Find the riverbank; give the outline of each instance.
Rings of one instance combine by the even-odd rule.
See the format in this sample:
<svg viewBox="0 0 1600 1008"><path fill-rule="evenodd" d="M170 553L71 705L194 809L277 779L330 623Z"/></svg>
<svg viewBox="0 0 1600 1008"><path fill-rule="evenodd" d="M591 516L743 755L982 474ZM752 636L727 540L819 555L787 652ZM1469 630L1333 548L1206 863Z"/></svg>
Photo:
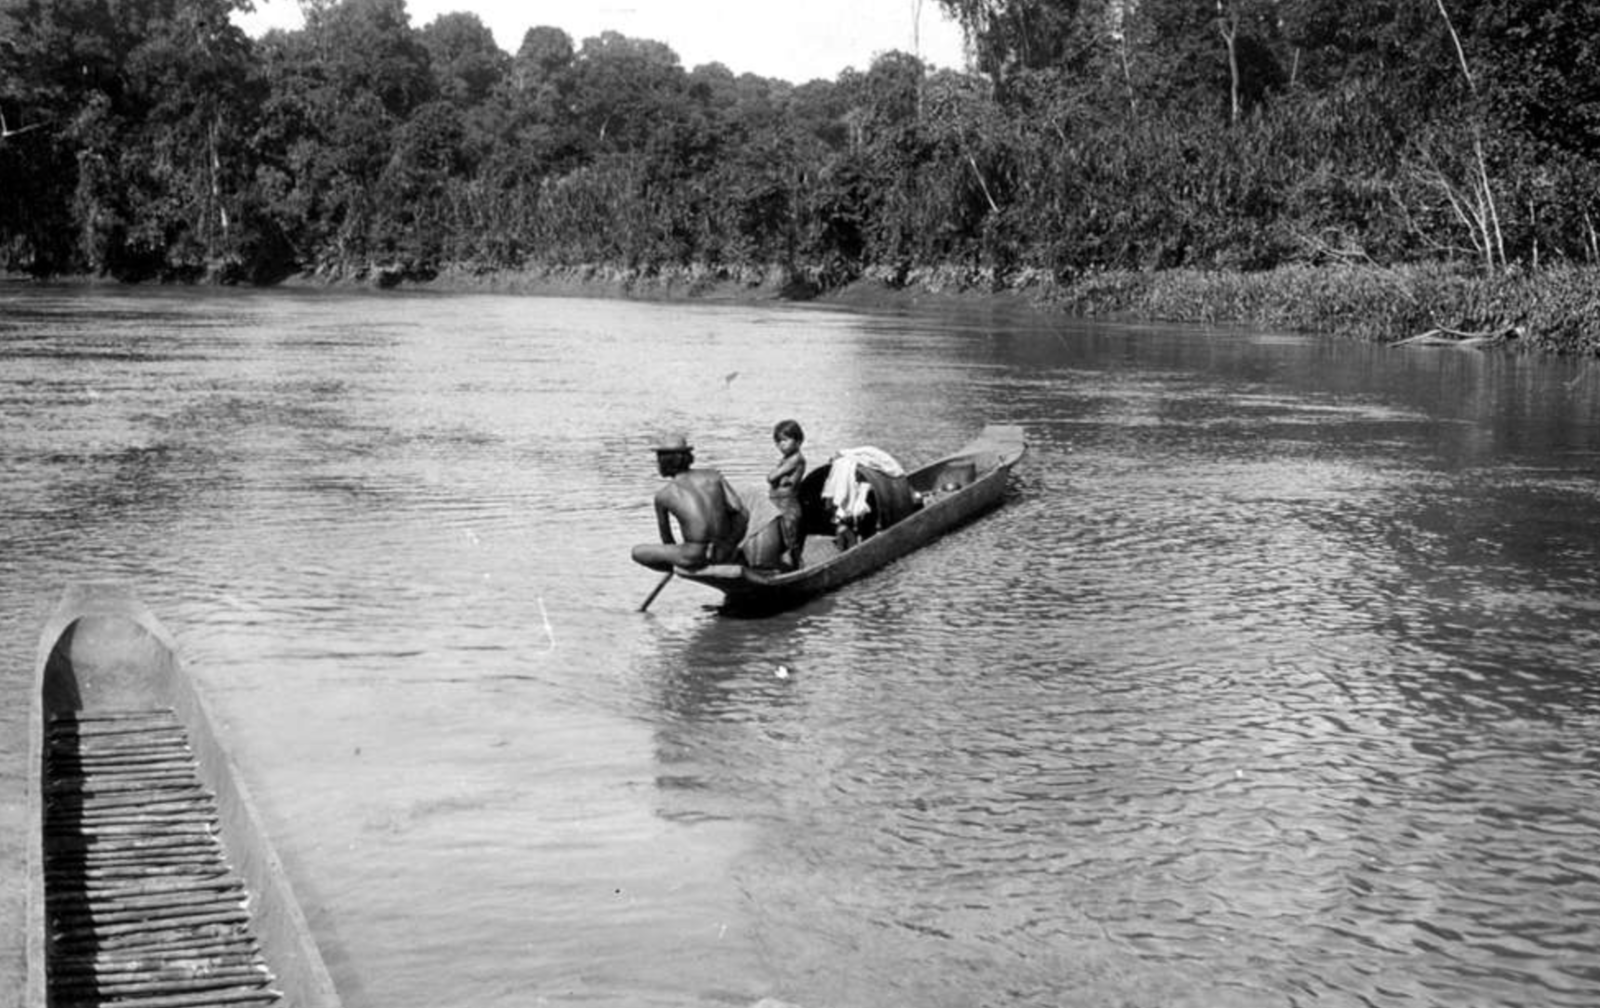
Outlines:
<svg viewBox="0 0 1600 1008"><path fill-rule="evenodd" d="M509 271L450 267L422 277L380 267L292 275L277 285L288 287L364 287L526 295L752 303L784 300L817 302L867 310L929 304L1004 305L1080 317L1214 325L1231 324L1392 344L1433 345L1600 357L1600 266L1568 266L1490 276L1443 266L1382 267L1369 265L1295 266L1253 273L1193 270L1088 272L1065 278L1026 268L1002 275L977 267L868 268L850 279L818 269L723 267L702 265L630 267L605 264L540 264Z"/></svg>
<svg viewBox="0 0 1600 1008"><path fill-rule="evenodd" d="M1027 269L999 277L991 270L945 267L900 269L870 268L847 283L784 269L744 270L695 266L639 269L582 265L537 267L513 272L475 273L449 270L423 282L401 281L409 286L457 291L735 301L806 300L869 309L942 302L1007 304L1077 316L1207 324L1236 324L1394 344L1405 343L1600 356L1600 268L1575 266L1493 276L1441 267L1298 266L1254 273L1215 271L1104 271L1063 278Z"/></svg>
<svg viewBox="0 0 1600 1008"><path fill-rule="evenodd" d="M1021 273L999 283L981 273L967 280L937 272L900 279L869 276L851 287L903 288L947 296L1003 297L1080 317L1105 317L1183 323L1246 325L1255 328L1320 334L1390 344L1437 345L1600 357L1600 268L1568 267L1492 276L1439 267L1290 266L1263 272L1195 271L1096 272L1060 279L1041 273ZM871 298L873 294L846 290L843 299Z"/></svg>
<svg viewBox="0 0 1600 1008"><path fill-rule="evenodd" d="M1060 312L1060 306L1048 299L1052 285L995 284L990 278L947 269L916 271L897 277L876 269L843 283L824 276L802 275L777 265L764 269L688 266L632 268L598 264L538 265L516 270L482 271L451 267L426 278L397 275L380 270L295 275L282 281L278 286L315 288L349 286L437 291L444 293L486 293L550 297L632 298L652 300L757 304L782 301L811 302L861 310L877 310L935 304L979 307L986 304Z"/></svg>

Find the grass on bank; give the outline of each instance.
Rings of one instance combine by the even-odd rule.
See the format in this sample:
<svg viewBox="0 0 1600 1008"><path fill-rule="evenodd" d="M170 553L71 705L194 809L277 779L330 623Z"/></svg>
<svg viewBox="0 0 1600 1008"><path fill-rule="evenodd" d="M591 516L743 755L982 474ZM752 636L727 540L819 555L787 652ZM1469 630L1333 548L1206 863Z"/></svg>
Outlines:
<svg viewBox="0 0 1600 1008"><path fill-rule="evenodd" d="M1165 321L1245 324L1260 328L1325 333L1387 344L1424 336L1443 343L1462 339L1548 353L1600 356L1600 268L1574 266L1491 276L1430 267L1296 266L1258 273L1178 271L1095 273L1056 283L1043 300L1074 313L1095 316L1118 315Z"/></svg>

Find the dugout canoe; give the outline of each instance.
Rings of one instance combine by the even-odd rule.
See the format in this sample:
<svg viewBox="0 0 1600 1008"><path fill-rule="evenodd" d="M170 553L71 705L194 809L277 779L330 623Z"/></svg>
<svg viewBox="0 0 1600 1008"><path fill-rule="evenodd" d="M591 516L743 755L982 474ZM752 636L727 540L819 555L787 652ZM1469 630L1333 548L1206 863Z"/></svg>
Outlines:
<svg viewBox="0 0 1600 1008"><path fill-rule="evenodd" d="M125 587L85 583L68 588L41 635L29 721L26 979L23 1008L87 1007L162 1008L203 1005L337 1008L341 1002L311 932L240 773L218 740L206 703L180 660L175 642L151 612Z"/></svg>
<svg viewBox="0 0 1600 1008"><path fill-rule="evenodd" d="M1010 471L1026 452L1025 434L1021 426L986 425L975 439L955 452L908 473L909 486L921 504L893 524L845 549L838 549L830 535L808 535L801 569L783 572L733 564L712 565L695 569L675 568L675 575L723 592L725 609L736 611L772 611L791 607L864 577L998 507L1003 500ZM800 493L809 532L827 528L818 511L817 495L826 476L826 464L808 475Z"/></svg>

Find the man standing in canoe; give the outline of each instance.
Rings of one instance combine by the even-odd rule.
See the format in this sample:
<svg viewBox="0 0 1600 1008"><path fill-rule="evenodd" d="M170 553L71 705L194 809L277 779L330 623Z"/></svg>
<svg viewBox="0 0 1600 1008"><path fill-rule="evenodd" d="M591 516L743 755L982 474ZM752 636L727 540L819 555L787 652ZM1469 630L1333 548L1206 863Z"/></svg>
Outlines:
<svg viewBox="0 0 1600 1008"><path fill-rule="evenodd" d="M634 546L631 557L637 562L652 569L669 572L675 567L696 568L715 563L739 562L739 545L746 533L749 517L746 507L720 471L709 468L693 469L694 453L685 436L680 434L665 438L655 449L660 475L669 481L654 497L661 542ZM672 521L675 517L681 541L673 536Z"/></svg>

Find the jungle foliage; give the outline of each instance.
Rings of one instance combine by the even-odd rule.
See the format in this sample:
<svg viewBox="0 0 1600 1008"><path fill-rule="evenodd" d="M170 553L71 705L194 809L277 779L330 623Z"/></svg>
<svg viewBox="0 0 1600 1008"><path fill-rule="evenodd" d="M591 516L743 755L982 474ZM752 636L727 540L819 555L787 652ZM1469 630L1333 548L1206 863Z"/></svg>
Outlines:
<svg viewBox="0 0 1600 1008"><path fill-rule="evenodd" d="M911 53L882 53L867 70L796 84L705 65L686 70L666 44L609 33L576 42L560 29L536 25L508 55L474 15L453 13L414 28L403 0L301 0L306 27L250 40L229 19L251 0L0 0L0 268L40 275L91 274L127 279L269 282L295 273L423 279L445 268L489 272L560 263L782 271L817 290L870 272L891 278L938 266L995 286L1108 271L1178 268L1245 272L1318 263L1467 266L1489 275L1600 261L1600 4L1571 0L939 0L969 34L971 72L931 71Z"/></svg>

